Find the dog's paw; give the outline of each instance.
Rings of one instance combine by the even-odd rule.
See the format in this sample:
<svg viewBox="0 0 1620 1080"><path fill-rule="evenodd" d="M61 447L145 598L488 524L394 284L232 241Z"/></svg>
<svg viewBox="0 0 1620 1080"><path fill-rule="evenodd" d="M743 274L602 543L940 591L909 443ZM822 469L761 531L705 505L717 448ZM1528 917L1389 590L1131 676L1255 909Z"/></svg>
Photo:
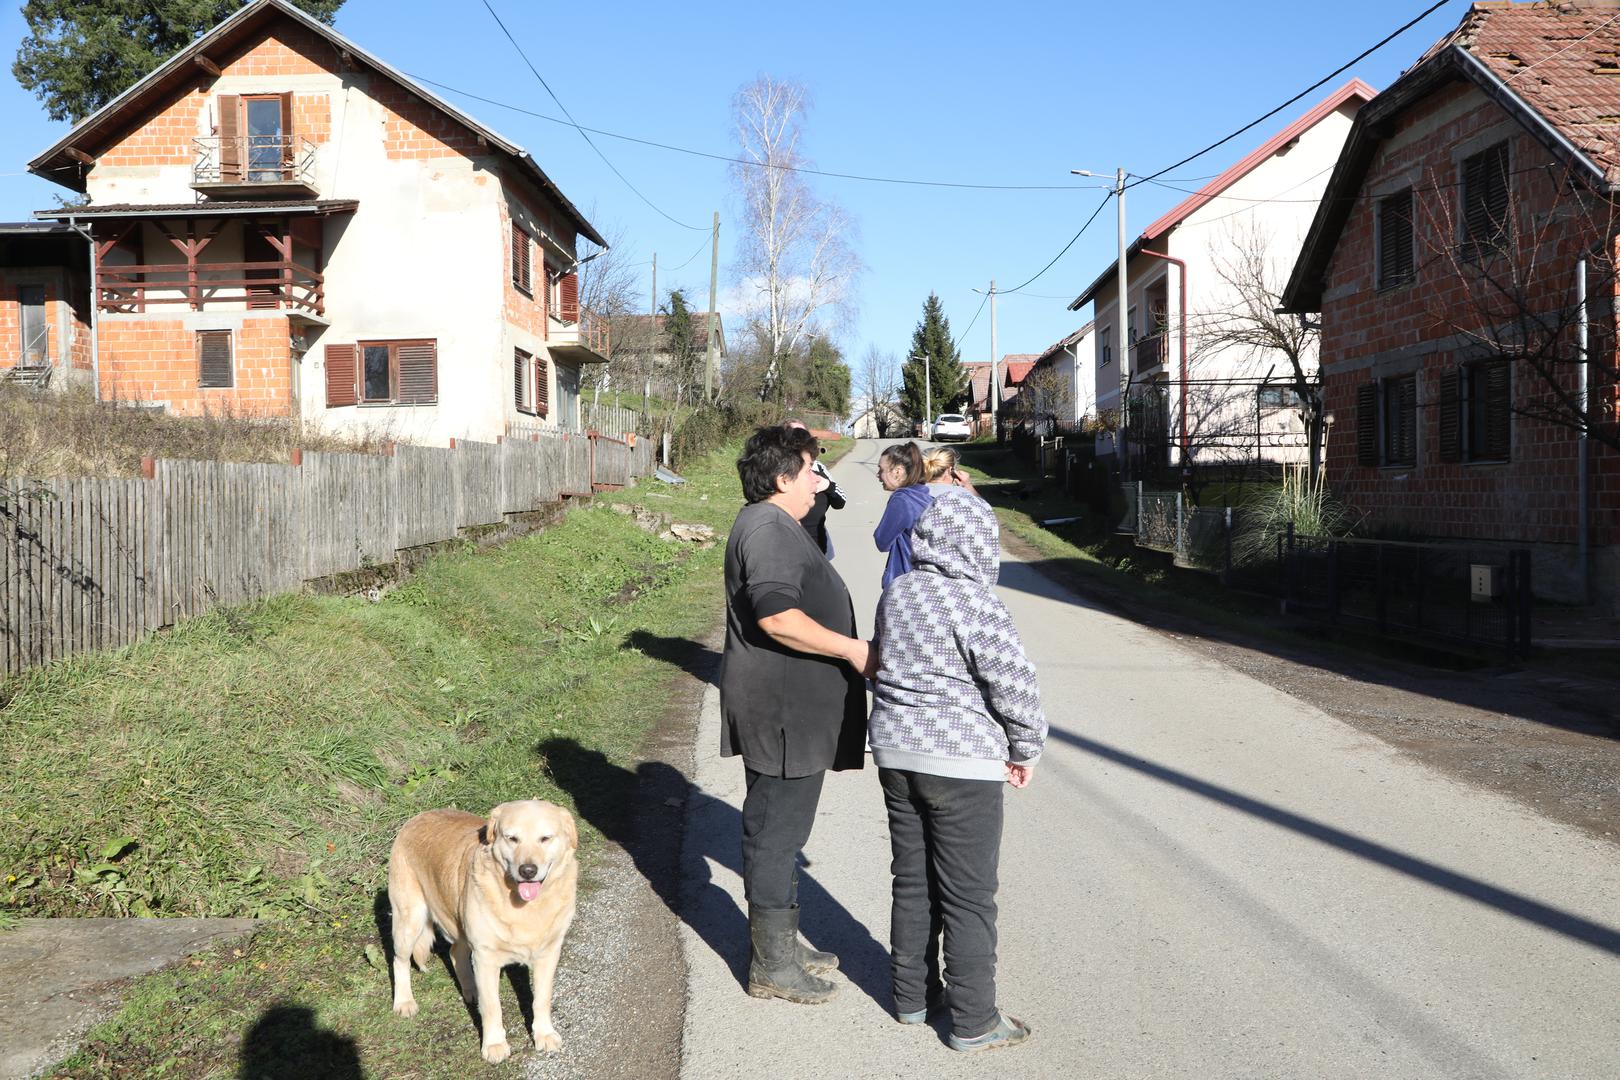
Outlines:
<svg viewBox="0 0 1620 1080"><path fill-rule="evenodd" d="M532 1031L534 1044L539 1051L550 1053L555 1053L561 1049L562 1043L560 1036L553 1030L543 1032L539 1030Z"/></svg>
<svg viewBox="0 0 1620 1080"><path fill-rule="evenodd" d="M482 1050L482 1055L485 1061L492 1064L499 1063L507 1059L511 1052L509 1044L503 1041L499 1043L483 1045Z"/></svg>
<svg viewBox="0 0 1620 1080"><path fill-rule="evenodd" d="M395 1003L393 1007L394 1013L402 1017L410 1018L416 1015L418 1011L418 1003L413 999Z"/></svg>

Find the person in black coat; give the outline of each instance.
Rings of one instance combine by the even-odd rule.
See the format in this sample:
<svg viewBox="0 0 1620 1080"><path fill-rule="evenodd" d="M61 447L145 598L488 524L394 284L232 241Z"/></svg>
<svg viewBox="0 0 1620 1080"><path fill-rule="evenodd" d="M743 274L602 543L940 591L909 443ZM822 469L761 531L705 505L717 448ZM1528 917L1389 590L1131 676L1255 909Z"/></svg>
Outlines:
<svg viewBox="0 0 1620 1080"><path fill-rule="evenodd" d="M742 756L747 789L743 810L742 862L752 948L748 986L750 995L814 1004L831 999L837 987L815 973L837 967L837 957L812 950L798 940L797 857L810 835L826 771L864 767L865 713L864 682L876 669L876 649L857 637L852 602L842 579L801 524L815 503L814 439L807 431L784 426L761 428L750 438L737 464L747 504L741 509L728 538L725 562L727 630L720 677L722 756Z"/></svg>
<svg viewBox="0 0 1620 1080"><path fill-rule="evenodd" d="M817 477L815 502L810 510L801 521L802 526L829 559L833 558L834 550L825 520L829 509L842 510L847 503L847 498L819 460L814 460L811 467ZM805 424L798 420L787 420L784 426L811 434ZM814 444L813 452L817 458L822 452L819 444Z"/></svg>

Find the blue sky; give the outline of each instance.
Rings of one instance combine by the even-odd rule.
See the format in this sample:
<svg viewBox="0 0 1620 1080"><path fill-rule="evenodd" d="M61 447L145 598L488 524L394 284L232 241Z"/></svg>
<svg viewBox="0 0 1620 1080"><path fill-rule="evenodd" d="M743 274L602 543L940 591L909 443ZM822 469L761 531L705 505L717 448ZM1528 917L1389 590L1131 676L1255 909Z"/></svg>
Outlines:
<svg viewBox="0 0 1620 1080"><path fill-rule="evenodd" d="M832 171L968 183L1075 185L1058 191L970 191L810 178L816 192L843 205L859 226L858 249L865 264L856 314L839 339L852 361L870 344L902 354L929 290L938 291L957 335L972 321L991 277L1005 290L1050 261L1103 196L1069 169L1156 171L1268 111L1359 53L1429 6L1421 0L1369 0L1331 4L1260 0L1237 4L1077 0L1017 3L827 1L795 9L740 0L672 6L632 0L572 5L490 0L576 119L585 125L718 153L731 153L729 102L736 88L761 73L803 81L814 96L804 145L815 166ZM724 164L600 137L595 141L625 176L666 214L706 232L683 230L648 207L568 128L448 93L449 99L525 147L603 231L621 231L634 262L658 255L660 292L679 284L706 302L708 267L706 228L715 209L722 217L721 284L725 288L734 254L736 203ZM339 31L411 74L549 115L558 112L480 3L349 0L336 17ZM1065 304L1110 263L1116 246L1112 205L1065 257L1023 293L998 300L998 351L1037 352L1080 324ZM64 132L10 76L9 62L26 29L14 4L0 12L5 67L0 90L0 220L19 220L52 203L55 186L26 174L25 163ZM1455 0L1298 105L1172 175L1186 182L1217 173L1352 75L1381 90L1465 13L1466 0ZM1128 194L1128 224L1132 237L1184 194L1144 184ZM987 310L961 340L965 360L989 359Z"/></svg>

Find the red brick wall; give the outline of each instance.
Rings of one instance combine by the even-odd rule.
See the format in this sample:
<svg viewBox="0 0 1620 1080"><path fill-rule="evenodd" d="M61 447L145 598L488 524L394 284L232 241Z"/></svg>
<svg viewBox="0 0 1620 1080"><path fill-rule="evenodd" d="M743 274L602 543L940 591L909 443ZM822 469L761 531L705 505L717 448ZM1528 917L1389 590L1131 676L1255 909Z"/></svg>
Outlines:
<svg viewBox="0 0 1620 1080"><path fill-rule="evenodd" d="M126 400L167 402L172 412L181 415L198 415L208 412L236 415L283 416L291 415L291 364L288 321L284 317L244 318L241 329L233 334L234 387L199 389L195 331L179 318L103 319L100 328L101 389L104 397Z"/></svg>
<svg viewBox="0 0 1620 1080"><path fill-rule="evenodd" d="M63 346L60 329L65 315L70 332L67 348L72 367L83 370L90 367L90 335L88 326L63 296L65 271L53 267L48 269L48 277L42 283L36 271L20 276L0 267L0 370L10 369L21 356L21 318L17 287L22 284L44 284L48 355L53 365L61 367Z"/></svg>
<svg viewBox="0 0 1620 1080"><path fill-rule="evenodd" d="M1461 186L1452 148L1501 125L1507 115L1470 88L1453 86L1408 111L1375 159L1331 261L1323 307L1321 348L1326 408L1335 417L1327 448L1327 475L1335 490L1376 522L1402 525L1426 535L1572 545L1577 537L1575 438L1556 423L1514 414L1511 461L1498 464L1449 464L1439 461L1438 395L1441 372L1476 354L1459 345L1457 331L1485 326L1488 286L1473 285L1455 258L1454 225ZM1563 171L1538 168L1554 159L1523 127L1511 125L1510 167L1518 249L1511 258L1526 282L1533 312L1572 304L1575 260L1582 241L1604 240L1602 233L1566 226L1550 229L1541 224L1571 209L1574 197L1558 191ZM1375 376L1362 363L1429 348L1418 363L1418 459L1415 466L1379 468L1357 465L1356 388ZM1378 199L1403 177L1414 186L1417 272L1411 285L1377 290L1374 221ZM1620 455L1594 448L1594 544L1620 544ZM1517 362L1511 371L1515 410L1546 397L1551 389L1526 362ZM1607 364L1614 364L1613 337L1596 325L1591 340ZM1573 390L1576 375L1566 367L1558 378L1562 389ZM1609 309L1608 297L1597 296L1592 311ZM1400 146L1406 133L1429 132Z"/></svg>

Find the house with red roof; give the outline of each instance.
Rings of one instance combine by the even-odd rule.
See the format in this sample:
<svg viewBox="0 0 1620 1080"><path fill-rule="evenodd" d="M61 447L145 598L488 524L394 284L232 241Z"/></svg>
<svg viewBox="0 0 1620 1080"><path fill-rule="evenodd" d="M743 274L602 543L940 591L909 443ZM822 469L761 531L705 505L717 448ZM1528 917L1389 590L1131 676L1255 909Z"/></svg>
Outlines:
<svg viewBox="0 0 1620 1080"><path fill-rule="evenodd" d="M1614 4L1474 3L1461 22L1356 117L1282 298L1287 311L1320 317L1324 404L1331 422L1325 473L1334 490L1376 525L1416 536L1502 543L1529 549L1536 593L1577 603L1591 599L1620 614L1620 442L1614 328L1620 244L1620 14Z"/></svg>
<svg viewBox="0 0 1620 1080"><path fill-rule="evenodd" d="M85 197L83 202L34 215L61 224L50 243L77 242L90 300L84 335L59 300L73 293L74 275L8 271L0 279L20 290L0 302L0 320L43 326L42 349L17 359L86 375L100 395L163 405L174 412L296 417L327 429L385 431L402 440L493 439L512 429L576 427L581 366L606 360L606 326L581 307L576 269L585 243L605 247L604 239L527 152L286 0L252 0L67 133L29 164L29 170ZM7 247L42 246L44 237L18 237Z"/></svg>
<svg viewBox="0 0 1620 1080"><path fill-rule="evenodd" d="M1309 459L1305 421L1294 388L1293 363L1255 335L1241 332L1249 319L1275 319L1274 298L1282 289L1355 116L1376 94L1359 78L1344 84L1198 189L1142 231L1127 248L1127 297L1119 303L1116 260L1069 305L1071 310L1093 309L1095 406L1101 416L1123 419L1123 442L1135 476L1171 476L1195 465L1248 462L1303 463ZM1119 458L1121 436L1109 431L1098 436L1098 454ZM1267 296L1251 296L1243 281L1261 279ZM1301 356L1308 378L1315 379L1315 356Z"/></svg>
<svg viewBox="0 0 1620 1080"><path fill-rule="evenodd" d="M1094 357L1093 324L1089 322L1055 342L1038 355L1022 382L1018 413L1046 425L1074 430L1095 414L1096 385L1092 367Z"/></svg>

